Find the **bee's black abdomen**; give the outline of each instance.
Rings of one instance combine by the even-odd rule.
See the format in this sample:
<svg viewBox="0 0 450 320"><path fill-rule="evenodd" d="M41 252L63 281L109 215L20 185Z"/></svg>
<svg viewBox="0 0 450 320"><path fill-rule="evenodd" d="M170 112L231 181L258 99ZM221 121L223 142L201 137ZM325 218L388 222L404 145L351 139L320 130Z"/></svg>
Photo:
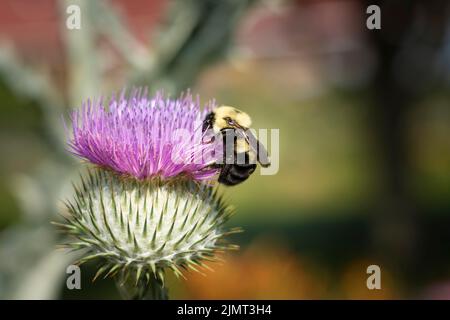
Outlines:
<svg viewBox="0 0 450 320"><path fill-rule="evenodd" d="M256 165L247 165L243 166L237 165L233 165L230 170L229 172L229 176L230 175L237 179L247 179L254 171L256 167Z"/></svg>
<svg viewBox="0 0 450 320"><path fill-rule="evenodd" d="M256 168L256 164L236 165L238 164L226 164L222 169L218 179L219 183L221 183L230 186L236 185L244 181L254 172Z"/></svg>

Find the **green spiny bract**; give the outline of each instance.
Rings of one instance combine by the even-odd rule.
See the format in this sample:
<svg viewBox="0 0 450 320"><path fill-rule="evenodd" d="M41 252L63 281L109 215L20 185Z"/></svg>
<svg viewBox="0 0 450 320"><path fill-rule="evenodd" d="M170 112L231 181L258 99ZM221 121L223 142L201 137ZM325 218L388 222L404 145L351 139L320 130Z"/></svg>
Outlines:
<svg viewBox="0 0 450 320"><path fill-rule="evenodd" d="M223 239L225 235L241 231L238 229L224 230L223 225L233 212L223 204L214 187L188 180L167 181L163 182L156 179L141 181L122 177L110 171L96 169L81 179L81 185L75 188L74 201L65 203L69 213L64 224L60 224L74 239L65 245L76 250L85 250L86 254L80 259L79 264L99 257L104 264L99 269L95 278L101 275L112 276L119 274L121 278L133 277L136 282L149 281L154 277L163 282L165 269L169 268L178 276L183 276L182 270L191 270L198 271L198 267L207 267L203 261L214 261L216 252L236 247L227 245Z"/></svg>

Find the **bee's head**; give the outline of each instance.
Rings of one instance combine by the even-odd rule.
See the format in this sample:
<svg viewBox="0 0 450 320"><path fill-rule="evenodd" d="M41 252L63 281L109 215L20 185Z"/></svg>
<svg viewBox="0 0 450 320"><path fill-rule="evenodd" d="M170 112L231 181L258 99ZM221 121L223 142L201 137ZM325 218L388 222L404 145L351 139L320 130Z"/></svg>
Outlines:
<svg viewBox="0 0 450 320"><path fill-rule="evenodd" d="M214 131L218 132L223 129L230 128L237 128L246 129L250 128L252 122L250 116L244 112L237 109L233 107L227 106L220 106L214 110L215 119L214 126Z"/></svg>

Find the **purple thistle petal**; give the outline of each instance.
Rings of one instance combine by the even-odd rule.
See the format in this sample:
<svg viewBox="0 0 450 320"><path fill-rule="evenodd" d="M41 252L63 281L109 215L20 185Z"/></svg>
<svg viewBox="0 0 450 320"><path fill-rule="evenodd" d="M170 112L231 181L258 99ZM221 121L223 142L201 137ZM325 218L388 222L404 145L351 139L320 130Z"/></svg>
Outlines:
<svg viewBox="0 0 450 320"><path fill-rule="evenodd" d="M146 90L134 90L128 99L123 91L118 99L112 97L108 106L104 106L104 99L93 101L89 100L83 104L81 108L70 113L73 127L72 136L68 143L71 152L79 157L95 164L109 168L119 173L133 176L138 179L146 179L158 176L162 178L170 178L180 175L186 175L196 180L205 180L210 179L217 173L216 169L209 168L207 159L203 159L202 154L208 154L215 147L211 144L203 144L201 126L203 120L206 115L214 107L214 102L210 102L201 110L198 97L195 101L190 94L181 95L177 100L166 98L159 92L153 97L149 97Z"/></svg>

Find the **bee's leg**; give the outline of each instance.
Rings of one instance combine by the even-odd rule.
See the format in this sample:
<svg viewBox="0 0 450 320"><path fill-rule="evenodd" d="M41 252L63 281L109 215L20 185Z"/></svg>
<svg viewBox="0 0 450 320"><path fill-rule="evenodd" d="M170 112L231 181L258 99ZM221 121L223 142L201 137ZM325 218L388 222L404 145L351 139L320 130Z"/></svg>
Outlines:
<svg viewBox="0 0 450 320"><path fill-rule="evenodd" d="M209 140L204 140L208 137L204 136L202 139L202 143L205 144L213 144L211 143L215 142L215 136L209 137Z"/></svg>

